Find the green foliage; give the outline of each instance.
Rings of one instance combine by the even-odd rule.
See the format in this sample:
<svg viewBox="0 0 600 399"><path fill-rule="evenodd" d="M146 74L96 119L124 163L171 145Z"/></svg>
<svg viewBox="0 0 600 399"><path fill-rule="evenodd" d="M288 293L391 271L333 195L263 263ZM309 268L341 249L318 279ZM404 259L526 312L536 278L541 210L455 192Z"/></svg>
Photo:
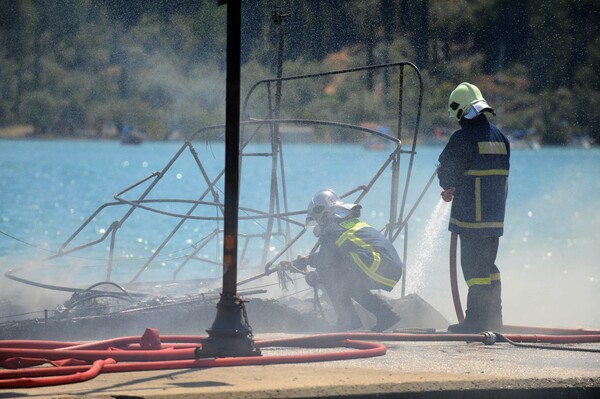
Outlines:
<svg viewBox="0 0 600 399"><path fill-rule="evenodd" d="M555 91L548 90L540 94L542 106L541 109L541 118L536 121L536 129L545 129L545 133L543 137L544 143L551 144L566 144L571 136L573 127L570 122L570 117L573 113L572 93L567 89L563 88Z"/></svg>
<svg viewBox="0 0 600 399"><path fill-rule="evenodd" d="M275 2L247 0L243 2L242 35L242 93L244 97L257 80L275 77L280 34L284 34L283 73L288 76L407 60L419 66L424 85L420 132L427 137L437 128L456 129L455 124L446 117L447 95L460 81L476 83L499 115L494 120L506 130L534 128L547 143L568 143L573 135L588 134L600 143L600 3L593 0L550 0L546 2L507 0L388 0L307 2L303 0L276 2L287 15L279 26L272 21ZM200 127L223 122L225 106L225 86L226 8L207 1L87 0L19 0L0 2L0 125L33 124L38 132L58 133L100 130L104 124L133 125L144 129L149 136L160 139L175 129L189 135ZM374 122L396 130L397 76L362 73L339 78L332 77L283 83L282 117L334 120L352 123ZM407 73L404 90L405 108L402 121L404 131L414 128L419 97L415 75ZM254 93L247 113L253 117L267 117L267 92L263 87Z"/></svg>
<svg viewBox="0 0 600 399"><path fill-rule="evenodd" d="M66 104L64 101L57 101L53 93L47 90L39 90L37 91L27 93L22 96L20 106L18 110L19 114L27 114L28 116L27 122L33 124L38 132L44 133L59 120L63 109Z"/></svg>

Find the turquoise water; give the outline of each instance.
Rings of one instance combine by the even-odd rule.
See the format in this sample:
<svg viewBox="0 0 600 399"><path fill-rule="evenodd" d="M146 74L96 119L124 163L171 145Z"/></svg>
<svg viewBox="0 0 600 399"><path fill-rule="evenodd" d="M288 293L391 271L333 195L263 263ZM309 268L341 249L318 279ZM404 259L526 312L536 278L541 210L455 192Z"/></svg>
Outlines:
<svg viewBox="0 0 600 399"><path fill-rule="evenodd" d="M600 327L600 213L598 209L600 193L600 149L543 148L539 151L513 149L505 235L502 239L497 263L503 274L505 315L508 323ZM178 142L147 142L137 146L127 146L113 141L20 141L0 140L0 232L0 261L3 270L46 257L58 248L100 204L112 201L115 194L156 171L161 171L183 144ZM366 150L358 145L324 145L294 144L284 147L286 187L290 210L304 209L311 195L321 188L330 187L341 193L367 183L386 158L387 153ZM430 220L435 211L436 219L447 218L447 212L440 208L438 187L435 181L409 221L406 293L417 293L437 308L450 320L454 318L449 290L447 220ZM176 222L173 218L135 213L129 230L123 229L113 277L127 281L139 268L139 259L147 259ZM156 198L179 198L196 199L206 185L192 157L185 152L153 192ZM240 205L265 210L269 201L270 158L248 157L243 162ZM192 247L213 229L198 223L186 223L166 252L150 270L151 278L170 278L179 264L177 253ZM81 281L83 286L106 278L106 269L93 259L106 255L108 244L104 243L97 251L57 267L64 271L50 279ZM363 216L372 225L382 228L387 221L391 174L388 167L363 202ZM441 147L417 147L405 214L421 193L434 170ZM214 177L223 167L223 145L199 142L194 144L208 175ZM123 212L112 210L94 219L82 240L97 238ZM37 290L3 278L3 292ZM248 231L255 233L263 230L265 221L239 222ZM300 239L300 251L309 251L315 241L311 233ZM158 204L157 209L183 213L187 207L174 204ZM401 190L405 179L409 156L403 155L401 166ZM268 147L256 144L246 152L266 152ZM136 199L144 187L139 187L124 196ZM401 235L395 244L402 255L405 236ZM269 251L275 254L282 240L275 238ZM249 247L249 253L258 256L262 250ZM219 242L210 251L219 256ZM219 274L219 267L213 267L210 273ZM259 270L250 268L247 273L252 274ZM50 273L48 268L35 273ZM205 215L215 214L213 207ZM398 287L392 294L400 295Z"/></svg>

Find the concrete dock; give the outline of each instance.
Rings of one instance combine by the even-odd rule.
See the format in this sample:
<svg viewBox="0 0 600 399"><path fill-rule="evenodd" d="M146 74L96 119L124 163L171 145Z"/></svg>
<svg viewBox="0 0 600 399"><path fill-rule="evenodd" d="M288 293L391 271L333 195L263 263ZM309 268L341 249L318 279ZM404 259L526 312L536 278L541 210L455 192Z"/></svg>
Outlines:
<svg viewBox="0 0 600 399"><path fill-rule="evenodd" d="M240 366L115 373L102 373L92 380L73 384L36 388L8 389L0 390L0 398L154 398L249 398L452 398L600 398L600 344L540 344L548 349L515 346L507 342L499 342L489 345L477 342L412 342L382 341L388 351L381 356L358 359L309 363ZM261 348L262 356L284 356L345 349L314 349L283 347ZM255 341L294 337L299 334L262 334L255 336Z"/></svg>

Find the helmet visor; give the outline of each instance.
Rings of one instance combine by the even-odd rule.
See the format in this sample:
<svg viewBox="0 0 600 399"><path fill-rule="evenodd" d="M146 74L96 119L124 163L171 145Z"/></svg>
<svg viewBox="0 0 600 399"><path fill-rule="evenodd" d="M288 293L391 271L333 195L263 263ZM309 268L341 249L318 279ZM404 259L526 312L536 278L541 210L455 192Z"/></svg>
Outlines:
<svg viewBox="0 0 600 399"><path fill-rule="evenodd" d="M359 217L362 206L358 204L343 204L338 206L335 208L335 212L334 214L336 218L344 219L349 216L353 214Z"/></svg>
<svg viewBox="0 0 600 399"><path fill-rule="evenodd" d="M465 119L473 119L484 111L489 111L493 113L494 111L493 110L488 104L485 100L479 100L468 106L465 110L465 112L463 116Z"/></svg>

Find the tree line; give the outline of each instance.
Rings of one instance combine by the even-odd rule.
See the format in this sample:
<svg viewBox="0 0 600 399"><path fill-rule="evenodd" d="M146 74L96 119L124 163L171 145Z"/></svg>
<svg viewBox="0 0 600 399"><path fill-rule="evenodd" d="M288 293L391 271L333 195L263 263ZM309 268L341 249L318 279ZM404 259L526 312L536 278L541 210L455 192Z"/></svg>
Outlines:
<svg viewBox="0 0 600 399"><path fill-rule="evenodd" d="M465 80L477 84L498 114L496 122L507 130L534 132L546 143L563 144L580 135L588 135L600 143L600 78L597 72L600 66L600 3L593 0L450 0L242 0L242 88L247 90L257 79L270 78L277 74L279 39L284 39L282 58L284 75L409 60L418 67L425 81L422 132L428 136L437 128L454 128L445 116L447 95L455 85ZM21 124L33 125L36 134L98 132L113 124L117 130L128 124L141 127L152 137L159 138L175 130L189 133L200 127L223 122L226 30L226 8L213 1L203 0L18 0L0 2L0 127ZM350 123L383 118L381 108L386 102L386 90L381 91L381 79L368 76L363 84L345 90L338 81L334 90L306 94L300 86L285 92L307 117L324 118L343 108ZM394 124L387 120L376 120L383 124Z"/></svg>

